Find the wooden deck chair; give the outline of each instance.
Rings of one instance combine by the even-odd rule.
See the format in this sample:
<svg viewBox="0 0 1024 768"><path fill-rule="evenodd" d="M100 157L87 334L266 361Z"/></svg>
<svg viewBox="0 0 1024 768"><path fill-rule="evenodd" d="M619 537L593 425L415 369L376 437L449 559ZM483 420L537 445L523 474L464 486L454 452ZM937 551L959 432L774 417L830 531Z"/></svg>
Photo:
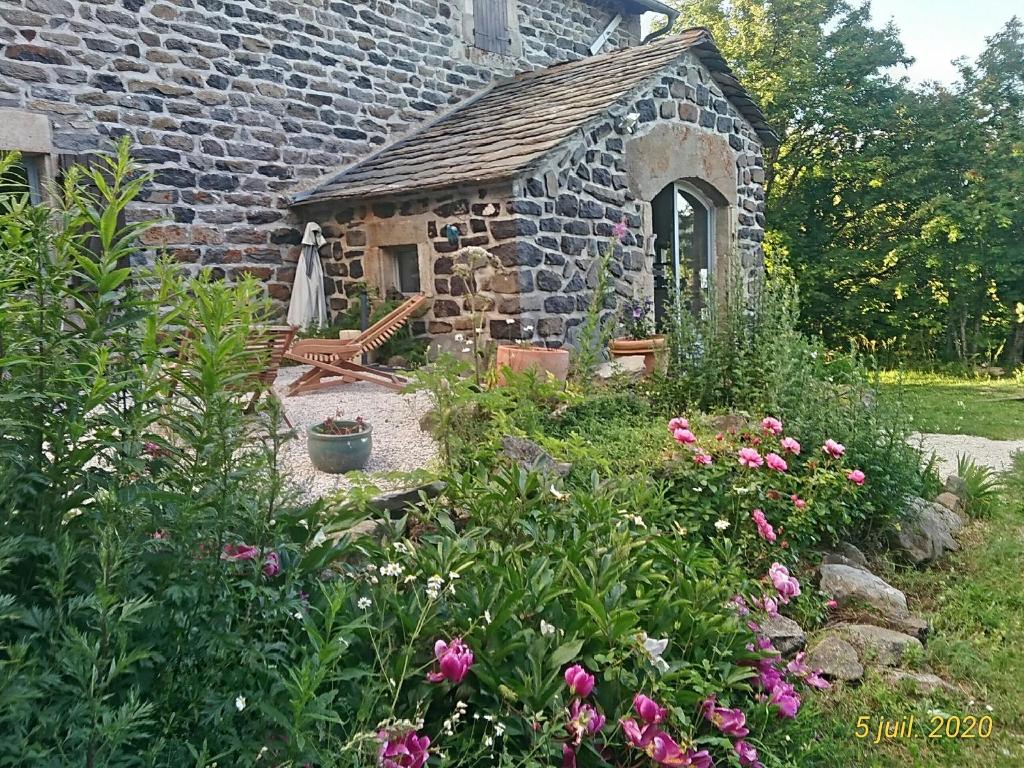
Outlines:
<svg viewBox="0 0 1024 768"><path fill-rule="evenodd" d="M288 397L315 390L332 384L365 381L398 391L404 388L407 383L402 377L355 362L364 353L378 348L398 331L418 309L426 303L427 297L422 294L416 294L351 340L305 339L297 341L285 355L287 359L312 366L310 370L298 378L287 390Z"/></svg>
<svg viewBox="0 0 1024 768"><path fill-rule="evenodd" d="M292 344L297 330L297 326L261 326L255 328L246 345L246 351L263 356L260 361L260 369L248 378L247 385L251 390L252 396L245 408L245 413L251 413L262 395L277 399L273 388L281 363ZM282 405L281 414L285 422L290 429L294 428Z"/></svg>

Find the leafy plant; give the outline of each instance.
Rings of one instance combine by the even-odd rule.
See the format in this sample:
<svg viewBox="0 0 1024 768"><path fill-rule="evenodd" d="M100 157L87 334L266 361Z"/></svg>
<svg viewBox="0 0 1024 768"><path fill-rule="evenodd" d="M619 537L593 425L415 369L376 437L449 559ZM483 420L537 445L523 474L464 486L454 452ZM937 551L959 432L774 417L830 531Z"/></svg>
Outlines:
<svg viewBox="0 0 1024 768"><path fill-rule="evenodd" d="M1000 497L1001 491L1000 477L991 467L977 463L968 455L958 454L956 474L963 482L964 501L966 511L974 516L985 517L991 514Z"/></svg>

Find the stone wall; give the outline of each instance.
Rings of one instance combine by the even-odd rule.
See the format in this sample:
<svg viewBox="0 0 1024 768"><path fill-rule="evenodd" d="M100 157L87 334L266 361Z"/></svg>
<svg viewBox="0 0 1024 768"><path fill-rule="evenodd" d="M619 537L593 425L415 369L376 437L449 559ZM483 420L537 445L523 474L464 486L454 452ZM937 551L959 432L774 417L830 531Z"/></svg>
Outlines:
<svg viewBox="0 0 1024 768"><path fill-rule="evenodd" d="M464 246L487 247L509 273L492 282L486 276L488 328L493 339L527 339L552 346L570 342L590 303L597 276L594 255L614 246L610 269L618 298L653 295L650 199L669 182L690 177L717 196L718 239L717 280L726 285L737 268L748 287L763 274L764 176L761 143L752 128L725 98L697 58L689 56L627 95L608 112L554 152L533 172L504 186L336 208L322 203L307 214L322 223L331 243L324 250L335 310L346 306L345 290L355 280L365 280L363 261L369 248L417 242L427 249L421 265L426 290L435 294L434 308L415 330L440 335L469 328L471 308L460 280L451 276L452 254ZM445 224L456 224L462 237L457 247L439 235ZM624 220L629 231L621 243L612 243L613 226ZM638 116L634 132L623 130L618 118L634 113Z"/></svg>
<svg viewBox="0 0 1024 768"><path fill-rule="evenodd" d="M462 20L466 0L369 0L362 2L319 0L25 0L0 4L0 108L44 114L51 120L53 154L79 154L108 146L111 138L129 134L136 146L136 156L156 177L132 217L169 219L147 236L147 246L165 248L186 265L252 272L266 280L271 297L283 301L288 298L300 222L286 208L285 197L312 184L319 176L359 159L485 86L494 76L582 55L619 7L610 0L518 0L519 59L481 55L465 42ZM639 20L634 15L617 30L609 44L618 47L639 41ZM2 112L4 120L17 120L15 112Z"/></svg>

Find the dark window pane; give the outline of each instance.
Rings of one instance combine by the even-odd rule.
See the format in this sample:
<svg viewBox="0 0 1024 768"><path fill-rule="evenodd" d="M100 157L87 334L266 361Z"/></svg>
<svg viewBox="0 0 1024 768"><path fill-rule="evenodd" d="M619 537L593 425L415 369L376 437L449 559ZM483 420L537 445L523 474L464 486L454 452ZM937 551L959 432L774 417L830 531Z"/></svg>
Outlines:
<svg viewBox="0 0 1024 768"><path fill-rule="evenodd" d="M421 279L419 265L418 248L414 245L404 245L387 249L394 265L395 287L403 294L417 293L421 291Z"/></svg>

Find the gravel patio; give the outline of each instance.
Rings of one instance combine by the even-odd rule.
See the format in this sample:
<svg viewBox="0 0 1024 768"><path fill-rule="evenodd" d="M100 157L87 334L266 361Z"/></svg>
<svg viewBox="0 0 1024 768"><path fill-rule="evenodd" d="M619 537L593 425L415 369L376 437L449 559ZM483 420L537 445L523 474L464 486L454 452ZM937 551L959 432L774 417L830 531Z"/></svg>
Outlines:
<svg viewBox="0 0 1024 768"><path fill-rule="evenodd" d="M373 426L373 450L365 470L369 474L412 471L431 467L437 455L436 446L432 438L420 429L419 420L430 409L429 396L422 392L402 394L367 383L339 384L316 392L290 397L285 394L288 385L308 369L305 365L281 368L274 386L289 418L295 426L297 436L284 445L282 457L284 468L307 498L317 498L351 486L351 480L344 475L333 475L316 470L310 462L306 448L306 428L336 414L349 419L361 417ZM395 489L396 485L381 478L375 484L385 490Z"/></svg>

